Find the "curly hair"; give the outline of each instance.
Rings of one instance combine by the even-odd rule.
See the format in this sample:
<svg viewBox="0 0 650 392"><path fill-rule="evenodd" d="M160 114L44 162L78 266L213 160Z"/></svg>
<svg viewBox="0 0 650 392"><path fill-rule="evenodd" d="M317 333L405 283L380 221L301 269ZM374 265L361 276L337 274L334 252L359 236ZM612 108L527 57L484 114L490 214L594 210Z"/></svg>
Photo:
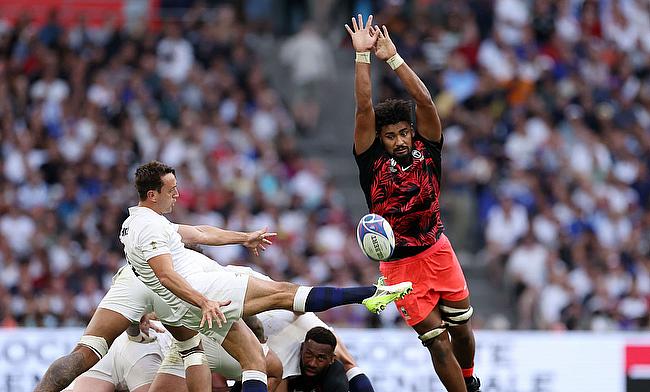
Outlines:
<svg viewBox="0 0 650 392"><path fill-rule="evenodd" d="M162 177L170 173L175 174L175 169L165 164L158 161L152 161L138 167L135 173L135 186L141 201L146 200L148 191L153 190L160 192L163 185Z"/></svg>
<svg viewBox="0 0 650 392"><path fill-rule="evenodd" d="M333 332L326 328L319 326L313 328L308 331L305 337L305 341L310 340L320 344L325 344L330 345L334 350L337 344L337 340Z"/></svg>
<svg viewBox="0 0 650 392"><path fill-rule="evenodd" d="M404 121L410 124L412 120L412 114L411 103L406 100L389 99L380 103L374 108L375 114L375 122L377 135L384 126L398 123Z"/></svg>

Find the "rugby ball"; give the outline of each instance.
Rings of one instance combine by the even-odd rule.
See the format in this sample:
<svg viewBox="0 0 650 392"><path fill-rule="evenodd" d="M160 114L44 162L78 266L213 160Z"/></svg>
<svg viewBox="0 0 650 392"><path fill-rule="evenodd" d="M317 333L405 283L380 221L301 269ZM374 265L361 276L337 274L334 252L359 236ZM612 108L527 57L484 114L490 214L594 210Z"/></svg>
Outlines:
<svg viewBox="0 0 650 392"><path fill-rule="evenodd" d="M366 256L375 261L384 261L389 259L393 252L395 247L395 238L391 225L382 216L370 213L362 217L357 227L357 240L361 249Z"/></svg>

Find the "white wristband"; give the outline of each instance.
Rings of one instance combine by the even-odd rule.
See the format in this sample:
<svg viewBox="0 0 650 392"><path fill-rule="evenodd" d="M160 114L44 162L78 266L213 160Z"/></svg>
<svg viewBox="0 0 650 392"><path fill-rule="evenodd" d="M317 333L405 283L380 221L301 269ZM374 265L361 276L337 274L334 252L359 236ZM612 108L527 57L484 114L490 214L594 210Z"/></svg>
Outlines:
<svg viewBox="0 0 650 392"><path fill-rule="evenodd" d="M368 51L366 52L356 52L355 62L361 63L365 63L370 64L370 52Z"/></svg>
<svg viewBox="0 0 650 392"><path fill-rule="evenodd" d="M400 66L404 63L404 61L399 54L396 53L396 54L391 57L386 61L390 67L394 70Z"/></svg>

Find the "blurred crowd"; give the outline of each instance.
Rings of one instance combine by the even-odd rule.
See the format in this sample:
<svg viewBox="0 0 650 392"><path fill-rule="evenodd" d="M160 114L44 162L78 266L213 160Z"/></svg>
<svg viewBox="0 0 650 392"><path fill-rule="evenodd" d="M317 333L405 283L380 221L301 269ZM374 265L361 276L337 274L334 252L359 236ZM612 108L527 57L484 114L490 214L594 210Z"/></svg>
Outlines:
<svg viewBox="0 0 650 392"><path fill-rule="evenodd" d="M479 239L465 245L477 252L477 260L488 267L494 287L507 289L516 312L513 328L557 329L632 330L649 328L650 285L650 2L643 0L551 0L438 1L417 1L410 18L404 18L404 11L390 2L377 19L392 27L401 55L414 67L434 93L445 128L443 204L447 209L446 225L451 237ZM391 74L384 78L385 95L402 94Z"/></svg>
<svg viewBox="0 0 650 392"><path fill-rule="evenodd" d="M266 227L279 233L277 241L260 257L251 256L241 247L204 248L205 252L222 263L248 264L272 277L306 284L363 285L376 280L377 266L360 255L343 195L335 188L323 161L305 157L296 145L303 127L317 127L319 107L309 96L315 82L336 66L328 62L327 46L348 46L347 37L327 32L322 23L276 32L265 16L266 1L250 1L243 14L226 2L215 7L195 6L157 32L142 26L127 30L109 22L97 28L78 23L68 29L57 23L56 12L40 27L26 16L0 30L0 326L84 326L110 284L113 273L125 262L116 232L129 207L138 201L131 179L136 165L156 158L176 167L181 196L170 219L177 222L211 224L239 231ZM337 9L375 13L375 19L388 26L401 54L430 88L443 121L445 139L442 202L448 235L488 270L493 287L509 292L514 313L512 329L641 329L649 326L650 266L650 4L643 0L394 0L376 1L320 1L320 14L332 17ZM270 35L294 34L279 53L280 60L291 64L294 82L302 86L297 100L287 104L265 74L258 45ZM345 307L322 314L326 321L345 326L391 325L398 316L390 311L376 319L359 307ZM379 97L404 96L404 91L390 72L383 72ZM300 18L310 14L309 7L300 6ZM313 53L294 62L297 53Z"/></svg>
<svg viewBox="0 0 650 392"><path fill-rule="evenodd" d="M45 25L36 27L26 15L12 25L4 24L0 41L0 326L84 326L110 285L113 274L124 262L118 232L128 207L138 203L132 178L136 166L155 158L177 168L180 196L170 220L190 224L210 224L234 230L254 230L266 227L280 235L262 257L250 256L241 245L203 249L221 263L248 264L276 279L287 279L306 284L348 285L376 281L376 266L364 259L356 245L342 196L334 189L321 162L303 157L296 147L294 120L276 92L268 83L254 48L257 37L238 18L236 9L228 4L213 8L198 7L187 10L184 17L165 24L159 33L143 26L128 31L109 22L97 28L80 23L67 29L60 25L53 11ZM365 327L368 313L350 307L330 315L331 321Z"/></svg>

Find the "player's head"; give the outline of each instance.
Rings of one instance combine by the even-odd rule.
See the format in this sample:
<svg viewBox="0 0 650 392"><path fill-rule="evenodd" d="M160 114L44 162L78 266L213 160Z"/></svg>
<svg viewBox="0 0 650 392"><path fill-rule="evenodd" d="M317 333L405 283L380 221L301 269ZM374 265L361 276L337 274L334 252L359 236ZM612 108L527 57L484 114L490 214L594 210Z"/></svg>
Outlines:
<svg viewBox="0 0 650 392"><path fill-rule="evenodd" d="M135 184L139 197L141 203L151 208L160 213L169 213L179 195L175 174L175 170L169 166L157 161L152 161L138 167L135 174Z"/></svg>
<svg viewBox="0 0 650 392"><path fill-rule="evenodd" d="M398 158L402 158L410 156L412 150L414 131L411 122L412 115L410 101L389 99L376 105L375 109L375 116L376 132L386 151L392 156Z"/></svg>
<svg viewBox="0 0 650 392"><path fill-rule="evenodd" d="M311 377L319 375L333 363L335 359L334 351L337 344L336 336L328 329L320 326L311 329L306 333L305 340L301 346L301 369L303 375Z"/></svg>

